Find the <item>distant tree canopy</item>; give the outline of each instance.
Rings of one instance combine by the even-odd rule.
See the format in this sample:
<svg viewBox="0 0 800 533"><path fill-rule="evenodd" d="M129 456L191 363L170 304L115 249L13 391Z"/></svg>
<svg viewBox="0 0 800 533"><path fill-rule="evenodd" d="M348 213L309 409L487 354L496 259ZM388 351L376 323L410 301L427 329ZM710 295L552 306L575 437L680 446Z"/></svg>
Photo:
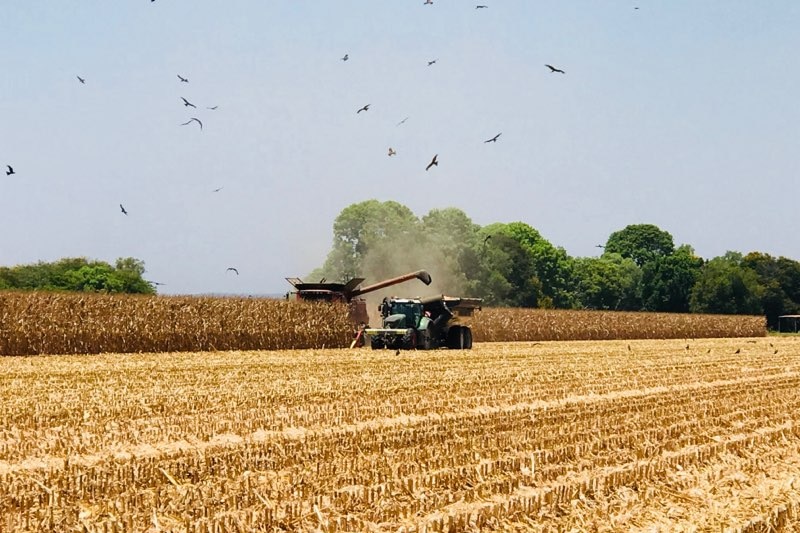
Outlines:
<svg viewBox="0 0 800 533"><path fill-rule="evenodd" d="M323 266L313 272L309 278L347 281L353 277L366 277L371 282L421 268L427 269L434 279L435 291L481 297L486 305L501 306L720 313L765 314L770 325L775 328L779 314L800 313L800 262L754 251L744 256L735 251L707 261L697 255L689 244L676 246L670 233L652 224L631 224L610 234L601 257L570 257L563 248L555 246L526 222L496 223L481 227L458 208L434 209L419 219L409 208L393 201L370 200L347 206L335 220L333 245Z"/></svg>
<svg viewBox="0 0 800 533"><path fill-rule="evenodd" d="M53 262L47 262L9 267L0 267L0 289L59 291L119 293L155 294L154 286L142 278L146 268L141 260L130 258L118 258L114 266L102 261L89 260L85 258L66 258Z"/></svg>

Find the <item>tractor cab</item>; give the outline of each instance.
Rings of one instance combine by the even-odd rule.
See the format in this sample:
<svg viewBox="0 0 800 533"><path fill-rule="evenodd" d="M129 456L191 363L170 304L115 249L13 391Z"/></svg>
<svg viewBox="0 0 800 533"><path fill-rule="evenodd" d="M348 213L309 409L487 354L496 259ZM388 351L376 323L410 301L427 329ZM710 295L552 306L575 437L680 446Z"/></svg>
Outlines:
<svg viewBox="0 0 800 533"><path fill-rule="evenodd" d="M421 320L423 316L423 310L422 305L419 300L390 298L385 298L379 307L383 322L385 328L398 329L405 329L410 328L417 329L420 325Z"/></svg>

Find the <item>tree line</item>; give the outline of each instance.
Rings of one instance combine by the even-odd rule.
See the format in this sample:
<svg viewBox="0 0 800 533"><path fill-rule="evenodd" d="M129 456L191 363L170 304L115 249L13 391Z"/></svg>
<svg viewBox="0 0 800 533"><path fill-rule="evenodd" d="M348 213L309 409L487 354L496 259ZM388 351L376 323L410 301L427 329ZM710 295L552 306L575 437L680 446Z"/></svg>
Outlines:
<svg viewBox="0 0 800 533"><path fill-rule="evenodd" d="M53 262L39 262L34 264L0 267L0 290L30 290L148 294L155 294L155 286L142 278L145 270L143 261L130 257L117 259L113 266L106 262L82 258L66 258Z"/></svg>
<svg viewBox="0 0 800 533"><path fill-rule="evenodd" d="M562 247L555 246L525 222L499 223L479 226L458 208L434 209L420 218L407 207L394 201L369 200L348 206L335 218L333 244L323 265L309 275L309 279L348 280L353 277L365 277L375 281L420 268L429 269L440 291L483 298L486 305L523 307L735 314L765 314L770 327L776 327L779 315L800 313L800 262L755 251L744 254L733 251L711 259L700 258L690 245L676 245L671 234L652 224L633 224L612 233L600 248L598 257L570 257Z"/></svg>

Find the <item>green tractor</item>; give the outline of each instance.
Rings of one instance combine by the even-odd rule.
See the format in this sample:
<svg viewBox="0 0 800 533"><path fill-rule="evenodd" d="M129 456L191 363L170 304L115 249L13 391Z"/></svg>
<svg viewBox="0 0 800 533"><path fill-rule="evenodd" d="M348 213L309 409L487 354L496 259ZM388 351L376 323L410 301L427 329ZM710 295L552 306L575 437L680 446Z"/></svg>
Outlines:
<svg viewBox="0 0 800 533"><path fill-rule="evenodd" d="M369 336L372 349L417 349L426 350L444 347L454 349L470 349L472 345L472 333L470 327L463 322L462 318L472 316L475 310L481 308L482 299L453 297L439 295L423 299L394 298L385 298L379 307L382 318L382 327L365 329L365 333Z"/></svg>

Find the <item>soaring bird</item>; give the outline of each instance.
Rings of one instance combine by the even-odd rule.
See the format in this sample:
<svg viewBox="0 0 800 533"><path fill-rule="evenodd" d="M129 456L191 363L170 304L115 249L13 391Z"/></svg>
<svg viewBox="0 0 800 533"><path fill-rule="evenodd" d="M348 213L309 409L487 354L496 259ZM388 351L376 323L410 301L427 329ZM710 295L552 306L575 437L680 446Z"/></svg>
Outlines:
<svg viewBox="0 0 800 533"><path fill-rule="evenodd" d="M405 123L409 118L410 117L405 117L404 119L399 122L398 122L396 126L399 126Z"/></svg>
<svg viewBox="0 0 800 533"><path fill-rule="evenodd" d="M480 9L487 8L489 7L486 5L476 5L476 9Z"/></svg>
<svg viewBox="0 0 800 533"><path fill-rule="evenodd" d="M428 67L429 66L432 66L434 64L438 61L438 59L434 59L427 62Z"/></svg>
<svg viewBox="0 0 800 533"><path fill-rule="evenodd" d="M391 147L389 147L388 152L388 156L391 156L389 157L396 155L397 152Z"/></svg>
<svg viewBox="0 0 800 533"><path fill-rule="evenodd" d="M226 273L228 271L232 271L236 273L237 277L239 274L239 270L233 267L229 267L226 269Z"/></svg>
<svg viewBox="0 0 800 533"><path fill-rule="evenodd" d="M217 193L221 191L224 187L221 187L217 188L213 190L212 191L212 192Z"/></svg>
<svg viewBox="0 0 800 533"><path fill-rule="evenodd" d="M121 210L122 213L127 216L128 214L128 213L122 204L119 204L119 206Z"/></svg>
<svg viewBox="0 0 800 533"><path fill-rule="evenodd" d="M85 84L85 79L81 78L80 76L76 76L78 80L81 84Z"/></svg>
<svg viewBox="0 0 800 533"><path fill-rule="evenodd" d="M176 76L179 78L180 82L187 83L189 82L188 78L184 78L179 74Z"/></svg>
<svg viewBox="0 0 800 533"><path fill-rule="evenodd" d="M433 0L425 0L424 5L428 5L428 4L432 5L433 4Z"/></svg>
<svg viewBox="0 0 800 533"><path fill-rule="evenodd" d="M213 110L217 110L219 106L217 105L218 106L208 107L205 109Z"/></svg>
<svg viewBox="0 0 800 533"><path fill-rule="evenodd" d="M346 53L341 59L342 61L346 61L349 60L349 54Z"/></svg>
<svg viewBox="0 0 800 533"><path fill-rule="evenodd" d="M494 142L496 143L498 138L502 135L502 131L501 133L499 133L493 137L483 142L485 143Z"/></svg>
<svg viewBox="0 0 800 533"><path fill-rule="evenodd" d="M196 121L199 125L201 130L203 129L203 125L201 121L198 119L194 117L192 117L187 122L180 124L183 126L187 125L194 121L195 123Z"/></svg>
<svg viewBox="0 0 800 533"><path fill-rule="evenodd" d="M361 108L357 110L357 114L363 111L368 111L369 108L371 104L367 104Z"/></svg>
<svg viewBox="0 0 800 533"><path fill-rule="evenodd" d="M11 165L7 165L7 168L6 175L9 176L13 174L15 174L15 172L12 166Z"/></svg>
<svg viewBox="0 0 800 533"><path fill-rule="evenodd" d="M438 154L436 154L432 159L425 169L427 171L433 166L438 166L438 162L437 157L438 159Z"/></svg>
<svg viewBox="0 0 800 533"><path fill-rule="evenodd" d="M600 248L605 248L605 245L600 244L596 244L598 245L595 245L595 247Z"/></svg>
<svg viewBox="0 0 800 533"><path fill-rule="evenodd" d="M184 101L184 106L189 107L196 108L196 106L183 97L180 98Z"/></svg>
<svg viewBox="0 0 800 533"><path fill-rule="evenodd" d="M551 65L547 64L544 65L549 68L552 74L557 72L560 73L565 74L565 71L557 68Z"/></svg>

